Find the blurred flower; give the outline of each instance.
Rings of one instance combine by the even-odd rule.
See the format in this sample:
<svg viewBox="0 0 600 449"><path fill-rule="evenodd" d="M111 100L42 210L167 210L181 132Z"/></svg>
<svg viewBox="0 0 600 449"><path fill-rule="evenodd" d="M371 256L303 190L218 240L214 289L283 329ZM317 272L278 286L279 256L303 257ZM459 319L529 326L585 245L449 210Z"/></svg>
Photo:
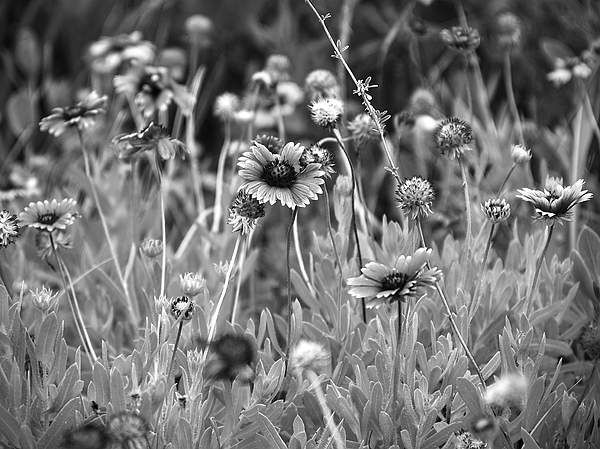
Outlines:
<svg viewBox="0 0 600 449"><path fill-rule="evenodd" d="M263 70L253 74L251 80L251 84L269 89L273 86L273 80L270 74L267 71Z"/></svg>
<svg viewBox="0 0 600 449"><path fill-rule="evenodd" d="M429 115L435 118L441 118L434 95L429 89L421 88L416 88L411 95L408 108L410 112L415 116L422 115Z"/></svg>
<svg viewBox="0 0 600 449"><path fill-rule="evenodd" d="M523 375L518 373L504 375L493 384L489 386L484 393L483 397L486 404L490 406L496 406L502 408L513 406L517 406L522 410L525 405L527 397L527 381Z"/></svg>
<svg viewBox="0 0 600 449"><path fill-rule="evenodd" d="M141 250L144 255L150 258L154 258L161 254L163 250L162 240L146 238L141 244L140 247Z"/></svg>
<svg viewBox="0 0 600 449"><path fill-rule="evenodd" d="M254 112L250 110L246 109L241 109L237 111L234 114L233 118L235 122L241 125L245 125L250 123L253 121L254 117Z"/></svg>
<svg viewBox="0 0 600 449"><path fill-rule="evenodd" d="M264 134L256 137L253 141L257 144L260 144L264 146L272 153L276 154L280 152L284 145L281 139L275 136L269 135L264 135Z"/></svg>
<svg viewBox="0 0 600 449"><path fill-rule="evenodd" d="M492 441L495 437L499 430L499 426L496 418L492 416L487 415L483 415L476 418L472 421L470 429L470 433L477 438L484 441Z"/></svg>
<svg viewBox="0 0 600 449"><path fill-rule="evenodd" d="M370 262L363 268L361 276L348 279L347 283L352 287L348 293L358 298L372 298L366 306L371 307L377 307L387 302L402 301L411 298L417 298L424 288L431 287L440 279L442 272L436 268L425 269L431 253L431 249L420 248L411 256L400 255L392 268L377 262Z"/></svg>
<svg viewBox="0 0 600 449"><path fill-rule="evenodd" d="M225 334L210 343L210 348L213 352L213 356L207 362L204 369L204 374L208 379L225 380L229 380L233 381L238 375L240 380L247 382L254 378L254 366L257 356L257 351L253 343L249 337L235 334Z"/></svg>
<svg viewBox="0 0 600 449"><path fill-rule="evenodd" d="M157 57L157 65L166 67L174 80L180 82L184 81L186 74L186 68L188 63L186 51L178 47L169 47L162 50Z"/></svg>
<svg viewBox="0 0 600 449"><path fill-rule="evenodd" d="M240 107L240 100L238 96L230 92L226 92L218 96L215 101L214 106L214 113L220 120L225 121L232 120Z"/></svg>
<svg viewBox="0 0 600 449"><path fill-rule="evenodd" d="M185 295L176 297L171 300L170 305L169 312L175 319L179 319L181 316L181 321L187 321L191 320L193 315L194 309L194 302L189 296Z"/></svg>
<svg viewBox="0 0 600 449"><path fill-rule="evenodd" d="M396 199L400 208L414 220L421 216L425 217L432 213L431 206L435 198L435 192L431 182L419 176L412 177L414 178L407 179L399 185L396 194Z"/></svg>
<svg viewBox="0 0 600 449"><path fill-rule="evenodd" d="M24 198L39 195L40 191L38 185L38 179L30 174L27 170L19 165L14 165L8 175L0 177L0 205L11 202L16 199Z"/></svg>
<svg viewBox="0 0 600 449"><path fill-rule="evenodd" d="M20 231L19 220L16 214L12 214L6 210L0 210L0 249L5 248L10 244L16 242L20 235Z"/></svg>
<svg viewBox="0 0 600 449"><path fill-rule="evenodd" d="M70 226L79 215L75 209L76 201L70 198L64 199L59 202L55 199L50 202L47 200L35 202L30 202L28 206L20 213L19 217L21 225L35 228L52 233L56 229L64 230L68 226Z"/></svg>
<svg viewBox="0 0 600 449"><path fill-rule="evenodd" d="M554 62L554 67L553 71L547 74L547 79L553 83L557 87L567 84L573 77L581 79L587 79L593 71L585 61L578 57L572 57L570 58L556 58Z"/></svg>
<svg viewBox="0 0 600 449"><path fill-rule="evenodd" d="M527 150L522 144L511 145L511 158L515 164L525 164L531 160L532 156L531 150Z"/></svg>
<svg viewBox="0 0 600 449"><path fill-rule="evenodd" d="M508 50L520 46L522 33L521 26L521 22L517 16L511 12L506 12L499 15L496 19L496 27L498 43L499 47Z"/></svg>
<svg viewBox="0 0 600 449"><path fill-rule="evenodd" d="M62 443L61 448L66 449L106 449L107 447L111 447L109 437L104 427L102 427L93 423L88 423L81 426L76 427L65 432Z"/></svg>
<svg viewBox="0 0 600 449"><path fill-rule="evenodd" d="M115 90L119 93L124 93L134 98L135 104L146 119L153 118L158 111L165 111L173 100L179 106L184 115L189 115L192 111L195 101L194 97L185 86L174 81L168 69L164 67L143 66L141 67L134 67L128 74L115 76L114 81Z"/></svg>
<svg viewBox="0 0 600 449"><path fill-rule="evenodd" d="M311 117L314 123L331 131L334 128L336 128L341 118L344 111L344 106L342 101L334 98L328 98L326 99L316 100L311 103L309 107L311 113Z"/></svg>
<svg viewBox="0 0 600 449"><path fill-rule="evenodd" d="M164 160L169 160L178 155L185 159L186 153L189 153L184 143L177 139L171 137L166 128L160 125L155 125L152 121L146 128L139 132L120 136L113 138L113 143L119 149L119 158L128 158L145 151L154 152Z"/></svg>
<svg viewBox="0 0 600 449"><path fill-rule="evenodd" d="M329 98L340 98L340 93L339 91L340 87L336 77L331 71L322 69L312 71L308 74L305 80L305 89L308 93L310 98L312 101Z"/></svg>
<svg viewBox="0 0 600 449"><path fill-rule="evenodd" d="M283 81L287 81L290 79L290 75L291 61L287 56L279 54L275 54L268 57L264 69L271 77L272 82L276 84Z"/></svg>
<svg viewBox="0 0 600 449"><path fill-rule="evenodd" d="M105 112L106 103L108 98L106 95L99 97L95 91L91 91L84 99L73 106L61 108L54 108L49 116L45 117L39 122L40 130L45 131L54 136L58 136L64 132L68 127L76 126L80 129L86 128L94 123L97 115Z"/></svg>
<svg viewBox="0 0 600 449"><path fill-rule="evenodd" d="M487 447L487 443L473 436L469 431L464 430L460 430L454 433L459 443L456 445L456 449L484 449Z"/></svg>
<svg viewBox="0 0 600 449"><path fill-rule="evenodd" d="M324 172L324 177L329 179L334 172L335 174L334 164L334 160L332 152L326 148L318 144L315 144L305 149L299 161L299 163L302 168L306 168L310 164L320 164L321 168Z"/></svg>
<svg viewBox="0 0 600 449"><path fill-rule="evenodd" d="M216 274L219 279L222 283L225 279L230 266L229 261L219 261L219 263L213 263L213 267ZM236 273L237 269L237 267L234 263L233 269L231 274L232 276Z"/></svg>
<svg viewBox="0 0 600 449"><path fill-rule="evenodd" d="M279 200L282 205L292 208L297 206L303 207L309 204L310 200L317 200L317 194L322 192L320 185L324 183L323 178L324 174L319 164L310 164L303 168L299 162L304 150L303 146L290 142L285 145L279 154L272 154L264 145L254 142L249 151L244 153L238 160L239 174L246 182L242 187L260 202L268 202L273 205Z"/></svg>
<svg viewBox="0 0 600 449"><path fill-rule="evenodd" d="M38 254L43 260L47 260L55 252L55 248L59 251L69 250L72 248L72 244L68 236L62 231L54 232L51 240L48 232L40 230L35 234L35 246Z"/></svg>
<svg viewBox="0 0 600 449"><path fill-rule="evenodd" d="M324 348L322 344L316 342L305 340L300 340L295 347L291 350L289 358L289 366L292 373L296 376L301 377L303 370L309 370L318 372L329 362L330 356L329 352Z"/></svg>
<svg viewBox="0 0 600 449"><path fill-rule="evenodd" d="M562 224L562 220L571 221L574 213L573 208L578 204L588 201L592 198L593 194L583 189L584 179L577 180L574 185L564 187L562 179L548 176L546 180L545 187L543 191L526 188L519 189L517 197L532 204L535 209L535 214L533 218L540 221L555 220Z"/></svg>
<svg viewBox="0 0 600 449"><path fill-rule="evenodd" d="M590 324L582 329L577 339L581 346L586 356L593 360L600 360L600 331L597 326Z"/></svg>
<svg viewBox="0 0 600 449"><path fill-rule="evenodd" d="M169 298L165 295L161 295L157 296L154 296L154 309L157 314L160 314L169 307L172 301L173 300Z"/></svg>
<svg viewBox="0 0 600 449"><path fill-rule="evenodd" d="M496 224L505 221L510 217L511 211L510 204L504 199L490 199L481 204L481 209L485 216L487 220L491 222L492 224Z"/></svg>
<svg viewBox="0 0 600 449"><path fill-rule="evenodd" d="M233 225L233 232L241 231L244 234L249 234L254 228L258 219L265 216L265 206L250 194L242 189L236 195L229 210L229 217L226 223Z"/></svg>
<svg viewBox="0 0 600 449"><path fill-rule="evenodd" d="M199 48L205 48L211 45L210 37L213 31L214 27L212 20L204 15L196 14L187 18L184 24L188 39L193 45Z"/></svg>
<svg viewBox="0 0 600 449"><path fill-rule="evenodd" d="M379 138L379 132L378 132L375 124L370 116L366 113L360 113L349 123L347 127L351 134L353 139L356 141L359 146L364 144L369 141L373 141Z"/></svg>
<svg viewBox="0 0 600 449"><path fill-rule="evenodd" d="M41 290L36 288L35 292L31 290L31 297L33 305L37 308L43 311L48 311L54 307L58 300L58 292L54 293L49 289L43 285Z"/></svg>
<svg viewBox="0 0 600 449"><path fill-rule="evenodd" d="M473 51L478 48L481 38L477 29L467 27L454 26L450 30L444 29L440 32L440 36L443 42L450 48L461 51Z"/></svg>
<svg viewBox="0 0 600 449"><path fill-rule="evenodd" d="M188 272L183 275L180 275L180 289L186 296L193 297L199 295L206 287L206 280L200 273L194 273Z"/></svg>
<svg viewBox="0 0 600 449"><path fill-rule="evenodd" d="M275 94L280 98L280 111L283 116L291 115L299 104L304 100L304 93L297 83L290 81L283 82L278 82Z"/></svg>
<svg viewBox="0 0 600 449"><path fill-rule="evenodd" d="M444 119L437 128L434 133L434 141L437 149L445 156L449 159L459 158L466 151L472 150L469 144L472 142L473 138L471 127L468 123L460 119L452 118Z"/></svg>
<svg viewBox="0 0 600 449"><path fill-rule="evenodd" d="M124 62L129 62L141 65L145 65L150 63L154 60L155 47L151 42L141 40L142 35L138 30L128 35L124 34L113 37L103 37L89 46L87 58L93 71L100 73L112 73L119 69Z"/></svg>
<svg viewBox="0 0 600 449"><path fill-rule="evenodd" d="M114 448L145 448L149 447L148 437L150 428L146 420L142 415L128 411L120 411L112 414L107 423L106 427L106 431L112 443Z"/></svg>
<svg viewBox="0 0 600 449"><path fill-rule="evenodd" d="M352 195L353 181L351 176L347 175L338 175L334 188L340 195L348 197Z"/></svg>

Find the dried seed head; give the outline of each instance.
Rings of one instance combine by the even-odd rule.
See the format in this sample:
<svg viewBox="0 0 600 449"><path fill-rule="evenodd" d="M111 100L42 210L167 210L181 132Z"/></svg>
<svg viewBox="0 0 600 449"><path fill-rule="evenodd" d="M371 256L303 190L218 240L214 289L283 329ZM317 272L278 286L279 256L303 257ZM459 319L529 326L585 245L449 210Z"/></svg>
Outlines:
<svg viewBox="0 0 600 449"><path fill-rule="evenodd" d="M233 120L237 111L239 110L241 104L240 100L238 96L230 92L226 92L218 96L215 101L214 108L214 114L219 118L224 121Z"/></svg>
<svg viewBox="0 0 600 449"><path fill-rule="evenodd" d="M431 206L435 198L435 192L431 182L418 176L406 180L399 185L396 194L396 199L398 203L398 207L402 208L404 212L410 215L413 220L417 219L420 216L427 216L432 213Z"/></svg>
<svg viewBox="0 0 600 449"><path fill-rule="evenodd" d="M336 128L341 118L344 111L344 106L341 100L331 98L324 99L313 101L310 106L311 117L314 123L329 130Z"/></svg>
<svg viewBox="0 0 600 449"><path fill-rule="evenodd" d="M359 146L369 141L375 140L379 138L379 133L371 117L366 113L359 113L348 125L348 129L351 133L353 140L354 138L357 142Z"/></svg>
<svg viewBox="0 0 600 449"><path fill-rule="evenodd" d="M449 159L459 158L465 151L473 150L470 145L473 139L471 127L466 121L453 117L442 121L434 133L434 141L437 149L445 156Z"/></svg>

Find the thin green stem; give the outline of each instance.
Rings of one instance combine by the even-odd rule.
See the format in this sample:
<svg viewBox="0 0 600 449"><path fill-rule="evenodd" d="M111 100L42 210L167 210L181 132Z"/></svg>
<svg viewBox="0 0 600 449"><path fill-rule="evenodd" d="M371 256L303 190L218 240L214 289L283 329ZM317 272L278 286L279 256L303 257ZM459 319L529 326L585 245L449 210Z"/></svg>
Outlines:
<svg viewBox="0 0 600 449"><path fill-rule="evenodd" d="M283 122L283 117L281 109L281 104L279 96L277 93L277 86L275 86L274 91L274 97L276 109L275 115L277 123L279 138L282 142L286 141L284 121Z"/></svg>
<svg viewBox="0 0 600 449"><path fill-rule="evenodd" d="M292 305L291 278L291 266L290 262L291 244L294 220L295 222L298 211L296 207L293 207L290 222L288 226L286 242L286 264L287 276L286 280L287 290L287 328L286 351L286 357L289 361L289 355L291 348L291 330L293 306Z"/></svg>
<svg viewBox="0 0 600 449"><path fill-rule="evenodd" d="M471 207L467 174L466 169L461 157L459 157L458 162L461 170L462 184L464 195L466 211L467 225L465 241L465 250L463 256L461 278L461 285L465 288L466 276L468 271L468 267L470 259L472 232L472 226Z"/></svg>
<svg viewBox="0 0 600 449"><path fill-rule="evenodd" d="M477 278L476 285L471 304L469 315L470 319L474 316L480 304L480 291L484 273L492 243L493 239L493 236L496 224L491 222L490 230L479 273Z"/></svg>
<svg viewBox="0 0 600 449"><path fill-rule="evenodd" d="M333 439L336 443L337 449L344 449L346 446L337 427L336 427L332 412L328 404L319 380L316 374L311 369L306 370L306 375L314 391L325 420L325 423L327 428L331 434Z"/></svg>
<svg viewBox="0 0 600 449"><path fill-rule="evenodd" d="M514 171L517 165L518 164L514 163L513 164L508 172L499 188L495 198L498 199L500 195L501 195L506 184L508 180Z"/></svg>
<svg viewBox="0 0 600 449"><path fill-rule="evenodd" d="M177 319L180 321L179 324L175 342L174 344L173 353L170 361L169 366L167 373L169 377L173 368L180 339L184 322L182 319L183 314Z"/></svg>
<svg viewBox="0 0 600 449"><path fill-rule="evenodd" d="M166 225L166 217L164 199L164 195L162 178L160 175L160 169L157 168L157 172L159 175L158 181L159 185L160 215L161 215L161 237L163 249L162 254L161 272L160 293L161 297L165 295L166 287L166 272L167 258Z"/></svg>
<svg viewBox="0 0 600 449"><path fill-rule="evenodd" d="M335 239L331 220L330 205L330 200L327 188L323 188L324 191L326 202L325 214L328 231L331 241L334 254L338 267L338 281L337 304L337 309L338 315L337 319L338 323L338 329L340 332L340 337L343 337L339 328L339 324L341 321L342 304L341 301L343 281L343 268Z"/></svg>
<svg viewBox="0 0 600 449"><path fill-rule="evenodd" d="M531 310L533 299L537 285L541 269L546 253L548 249L553 232L554 226L553 222L548 225L548 233L545 244L539 257L536 263L536 267L534 277L529 294L527 298L526 305L526 309L528 316Z"/></svg>
<svg viewBox="0 0 600 449"><path fill-rule="evenodd" d="M235 324L238 312L239 306L240 289L243 281L243 273L245 258L250 240L250 237L243 236L240 255L239 259L238 276L238 280L236 284L236 289L233 303L231 319L231 323Z"/></svg>
<svg viewBox="0 0 600 449"><path fill-rule="evenodd" d="M212 227L211 228L211 232L215 233L219 231L223 207L222 206L222 200L224 184L224 174L226 162L231 142L231 122L226 119L225 126L225 135L218 162L216 186L215 199Z"/></svg>
<svg viewBox="0 0 600 449"><path fill-rule="evenodd" d="M503 66L504 70L504 81L506 94L519 137L519 143L525 146L525 141L519 112L517 106L512 83L512 74L510 52L508 49L504 54L504 62Z"/></svg>
<svg viewBox="0 0 600 449"><path fill-rule="evenodd" d="M314 294L315 292L314 287L308 275L302 255L301 247L300 243L298 225L298 220L295 220L293 224L293 234L294 246L298 263L301 274L303 279L310 291Z"/></svg>

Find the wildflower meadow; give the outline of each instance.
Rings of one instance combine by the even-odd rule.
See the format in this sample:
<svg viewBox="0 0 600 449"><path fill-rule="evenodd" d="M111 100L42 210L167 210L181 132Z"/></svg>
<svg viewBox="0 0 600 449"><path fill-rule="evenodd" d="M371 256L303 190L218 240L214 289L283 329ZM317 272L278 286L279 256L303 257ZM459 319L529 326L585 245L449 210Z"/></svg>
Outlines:
<svg viewBox="0 0 600 449"><path fill-rule="evenodd" d="M588 0L259 0L189 1L136 0L0 2L0 447L24 449L349 449L600 448L600 3Z"/></svg>

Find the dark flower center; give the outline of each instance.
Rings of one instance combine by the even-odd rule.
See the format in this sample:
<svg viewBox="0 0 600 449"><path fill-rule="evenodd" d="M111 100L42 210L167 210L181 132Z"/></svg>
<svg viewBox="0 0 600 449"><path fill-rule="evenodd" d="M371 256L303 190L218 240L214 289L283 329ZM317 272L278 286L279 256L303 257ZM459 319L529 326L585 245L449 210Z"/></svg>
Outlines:
<svg viewBox="0 0 600 449"><path fill-rule="evenodd" d="M142 77L139 83L138 91L143 92L150 95L154 98L157 98L163 90L153 77L153 74L145 73Z"/></svg>
<svg viewBox="0 0 600 449"><path fill-rule="evenodd" d="M80 106L71 106L73 107L68 107L64 109L64 114L66 119L70 119L75 118L81 116L84 111L84 109Z"/></svg>
<svg viewBox="0 0 600 449"><path fill-rule="evenodd" d="M385 276L381 281L383 289L388 290L393 290L398 289L403 287L408 279L408 275L404 273L396 271L393 272Z"/></svg>
<svg viewBox="0 0 600 449"><path fill-rule="evenodd" d="M60 217L59 217L54 213L50 213L39 216L38 217L38 222L42 224L49 225L51 225L57 222Z"/></svg>
<svg viewBox="0 0 600 449"><path fill-rule="evenodd" d="M290 188L294 183L297 175L295 169L289 163L278 160L275 160L268 163L264 168L262 178L269 186L281 188Z"/></svg>

